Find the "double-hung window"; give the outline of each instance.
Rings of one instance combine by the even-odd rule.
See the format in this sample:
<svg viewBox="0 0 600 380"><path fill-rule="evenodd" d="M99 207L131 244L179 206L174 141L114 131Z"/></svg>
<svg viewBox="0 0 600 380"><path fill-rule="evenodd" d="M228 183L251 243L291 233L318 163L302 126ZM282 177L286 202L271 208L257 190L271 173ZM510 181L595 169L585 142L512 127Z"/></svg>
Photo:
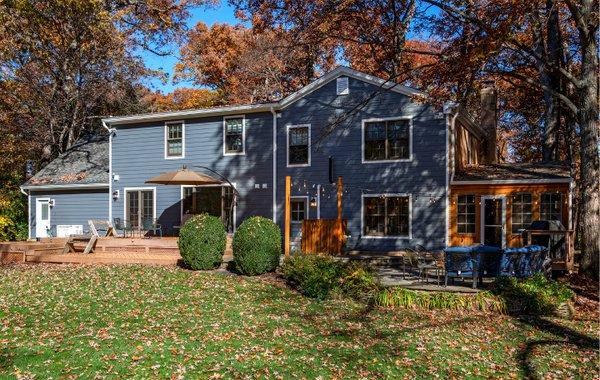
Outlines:
<svg viewBox="0 0 600 380"><path fill-rule="evenodd" d="M165 158L184 158L184 126L183 122L177 122L175 123L167 123L165 126Z"/></svg>
<svg viewBox="0 0 600 380"><path fill-rule="evenodd" d="M363 198L363 222L364 220L363 232L365 236L394 237L410 237L410 201L409 196L383 195L365 195Z"/></svg>
<svg viewBox="0 0 600 380"><path fill-rule="evenodd" d="M288 166L310 166L310 125L300 125L298 126L289 126L287 131L288 135L287 139L288 147Z"/></svg>
<svg viewBox="0 0 600 380"><path fill-rule="evenodd" d="M551 220L562 221L562 209L561 205L562 201L562 193L541 193L540 212L540 220Z"/></svg>
<svg viewBox="0 0 600 380"><path fill-rule="evenodd" d="M459 195L457 199L457 227L458 233L475 233L476 214L475 201L475 195Z"/></svg>
<svg viewBox="0 0 600 380"><path fill-rule="evenodd" d="M364 142L363 153L363 162L380 161L408 160L411 158L410 133L411 128L409 119L393 119L395 120L372 121L365 121L363 135Z"/></svg>
<svg viewBox="0 0 600 380"><path fill-rule="evenodd" d="M520 194L513 195L512 200L512 227L511 229L513 234L519 234L523 230L528 228L531 223L532 219L532 195L529 193L522 193Z"/></svg>
<svg viewBox="0 0 600 380"><path fill-rule="evenodd" d="M243 116L235 117L228 117L224 118L224 154L227 155L245 154L245 121Z"/></svg>

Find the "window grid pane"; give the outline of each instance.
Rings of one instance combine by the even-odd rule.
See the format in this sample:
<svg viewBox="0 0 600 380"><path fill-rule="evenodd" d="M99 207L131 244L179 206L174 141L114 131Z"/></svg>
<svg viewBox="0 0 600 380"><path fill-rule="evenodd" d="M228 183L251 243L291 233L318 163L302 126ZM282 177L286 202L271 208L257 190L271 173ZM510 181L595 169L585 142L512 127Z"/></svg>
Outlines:
<svg viewBox="0 0 600 380"><path fill-rule="evenodd" d="M244 149L243 134L243 118L233 118L229 119L225 119L225 149L226 153L243 153Z"/></svg>
<svg viewBox="0 0 600 380"><path fill-rule="evenodd" d="M476 216L475 199L475 195L458 195L457 210L457 227L458 233L475 233L475 222Z"/></svg>
<svg viewBox="0 0 600 380"><path fill-rule="evenodd" d="M291 165L303 165L308 164L309 156L309 127L295 127L289 129L288 134L289 141L288 150L288 163Z"/></svg>
<svg viewBox="0 0 600 380"><path fill-rule="evenodd" d="M363 205L364 211L364 234L368 236L398 236L405 237L409 235L409 197L405 196L398 197L378 196L372 196L370 197L364 197Z"/></svg>
<svg viewBox="0 0 600 380"><path fill-rule="evenodd" d="M306 203L304 200L291 200L290 204L291 208L291 218L292 222L300 222L304 220L305 219L305 215Z"/></svg>
<svg viewBox="0 0 600 380"><path fill-rule="evenodd" d="M540 220L551 220L562 221L562 193L544 193L541 195L540 210Z"/></svg>
<svg viewBox="0 0 600 380"><path fill-rule="evenodd" d="M167 127L167 156L172 157L183 156L183 124L168 124Z"/></svg>
<svg viewBox="0 0 600 380"><path fill-rule="evenodd" d="M410 121L402 119L400 120L395 120L376 122L369 122L365 123L364 140L364 156L366 161L385 160L410 159Z"/></svg>
<svg viewBox="0 0 600 380"><path fill-rule="evenodd" d="M527 193L517 194L512 197L512 227L511 229L513 234L518 234L522 230L528 228L531 223L532 219L531 205L532 203L532 195Z"/></svg>

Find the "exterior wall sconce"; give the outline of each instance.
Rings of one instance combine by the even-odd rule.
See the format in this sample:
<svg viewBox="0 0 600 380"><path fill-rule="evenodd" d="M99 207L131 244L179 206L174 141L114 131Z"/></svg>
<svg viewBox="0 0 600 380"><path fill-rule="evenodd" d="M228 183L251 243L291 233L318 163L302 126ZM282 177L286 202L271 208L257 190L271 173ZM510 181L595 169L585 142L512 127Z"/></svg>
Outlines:
<svg viewBox="0 0 600 380"><path fill-rule="evenodd" d="M113 200L115 200L119 199L120 195L120 191L118 190L114 190L112 194Z"/></svg>
<svg viewBox="0 0 600 380"><path fill-rule="evenodd" d="M311 197L310 200L310 207L317 207L317 201L316 197Z"/></svg>

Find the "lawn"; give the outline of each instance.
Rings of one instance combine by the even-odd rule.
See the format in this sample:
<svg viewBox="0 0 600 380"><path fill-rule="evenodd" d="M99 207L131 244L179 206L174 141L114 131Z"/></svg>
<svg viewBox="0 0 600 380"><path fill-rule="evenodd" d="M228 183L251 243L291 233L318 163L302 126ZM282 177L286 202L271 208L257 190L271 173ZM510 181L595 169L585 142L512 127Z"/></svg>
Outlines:
<svg viewBox="0 0 600 380"><path fill-rule="evenodd" d="M598 318L569 321L553 319L516 319L511 317L451 311L437 312L371 309L347 300L312 301L267 278L247 278L207 272L193 272L176 268L132 266L0 266L0 378L94 378L293 378L335 378L494 377L514 378L521 377L592 378L598 376Z"/></svg>

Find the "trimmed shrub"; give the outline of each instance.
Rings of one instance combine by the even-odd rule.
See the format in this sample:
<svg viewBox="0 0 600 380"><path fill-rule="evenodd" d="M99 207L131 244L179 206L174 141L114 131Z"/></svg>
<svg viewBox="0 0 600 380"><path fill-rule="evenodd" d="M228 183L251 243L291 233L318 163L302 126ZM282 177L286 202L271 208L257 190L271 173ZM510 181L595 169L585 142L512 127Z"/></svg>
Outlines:
<svg viewBox="0 0 600 380"><path fill-rule="evenodd" d="M306 296L322 300L326 298L334 291L350 297L361 300L367 299L378 291L378 286L375 274L369 267L359 263L344 263L329 256L298 254L285 260L281 268L282 275L290 285Z"/></svg>
<svg viewBox="0 0 600 380"><path fill-rule="evenodd" d="M445 292L428 292L416 291L403 288L388 288L378 293L374 298L374 304L383 307L393 307L409 309L439 309L462 310L477 310L504 313L507 308L503 299L488 292L480 292L476 294L464 294Z"/></svg>
<svg viewBox="0 0 600 380"><path fill-rule="evenodd" d="M280 256L282 251L281 242L281 233L279 227L269 219L258 216L246 219L239 227L234 234L232 245L235 267L242 274L251 276L261 274L275 270L279 264Z"/></svg>
<svg viewBox="0 0 600 380"><path fill-rule="evenodd" d="M571 302L574 296L574 292L565 284L547 279L543 274L539 273L527 279L519 279L512 277L500 277L495 280L492 287L492 292L505 300L508 308L509 313L520 314L554 315L558 313L561 316L565 316L563 312L559 311L566 307L570 313L572 313Z"/></svg>
<svg viewBox="0 0 600 380"><path fill-rule="evenodd" d="M214 269L221 265L223 256L226 246L226 230L221 220L217 217L204 213L193 217L187 221L181 229L178 244L181 256L185 265L194 270L207 270Z"/></svg>

